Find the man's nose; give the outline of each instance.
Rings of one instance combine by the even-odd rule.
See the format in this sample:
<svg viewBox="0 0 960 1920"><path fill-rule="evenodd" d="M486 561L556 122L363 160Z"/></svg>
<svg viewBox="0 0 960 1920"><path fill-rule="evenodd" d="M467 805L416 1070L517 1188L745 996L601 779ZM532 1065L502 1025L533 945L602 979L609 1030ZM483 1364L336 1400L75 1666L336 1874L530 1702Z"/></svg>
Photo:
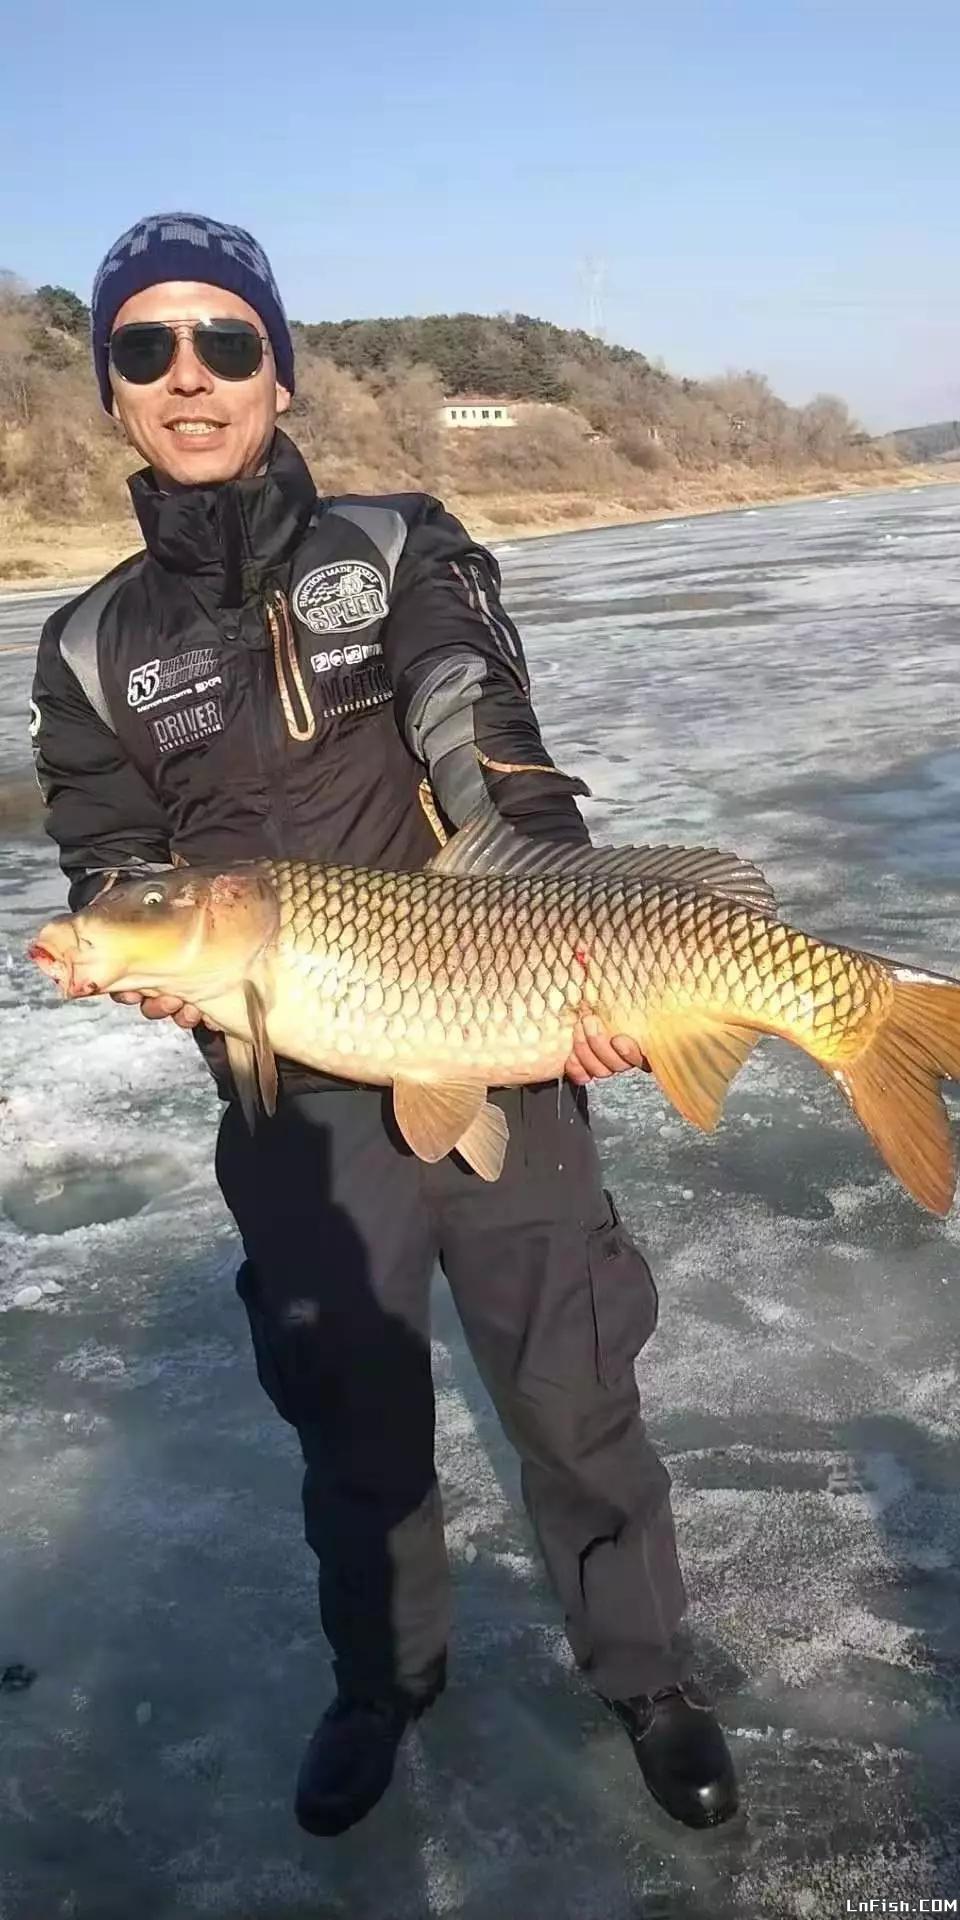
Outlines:
<svg viewBox="0 0 960 1920"><path fill-rule="evenodd" d="M199 392L212 392L215 378L196 353L191 333L185 331L177 333L177 349L167 375L167 383L170 391L182 394L195 394Z"/></svg>

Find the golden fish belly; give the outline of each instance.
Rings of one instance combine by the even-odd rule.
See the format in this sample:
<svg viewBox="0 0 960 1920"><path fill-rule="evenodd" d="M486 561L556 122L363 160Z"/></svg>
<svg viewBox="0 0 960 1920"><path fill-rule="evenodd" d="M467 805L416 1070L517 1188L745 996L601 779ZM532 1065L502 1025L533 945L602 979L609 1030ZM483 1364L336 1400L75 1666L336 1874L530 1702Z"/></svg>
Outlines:
<svg viewBox="0 0 960 1920"><path fill-rule="evenodd" d="M274 965L274 998L266 1025L276 1053L341 1077L386 1084L399 1075L482 1079L489 1085L521 1084L558 1076L569 1053L576 1012L572 1007L563 1020L544 1012L539 1021L519 993L505 994L493 982L477 995L436 984L428 976L385 981L356 957L349 967L335 970L297 949L280 952Z"/></svg>

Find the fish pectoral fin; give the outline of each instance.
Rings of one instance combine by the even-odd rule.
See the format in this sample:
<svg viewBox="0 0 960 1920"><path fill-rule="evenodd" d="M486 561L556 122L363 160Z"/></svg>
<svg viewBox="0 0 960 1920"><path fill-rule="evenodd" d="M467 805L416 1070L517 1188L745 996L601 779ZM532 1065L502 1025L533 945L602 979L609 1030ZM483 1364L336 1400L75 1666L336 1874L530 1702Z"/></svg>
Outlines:
<svg viewBox="0 0 960 1920"><path fill-rule="evenodd" d="M487 1100L478 1114L456 1144L456 1151L483 1180L492 1182L498 1179L502 1170L509 1141L509 1126L501 1110Z"/></svg>
<svg viewBox="0 0 960 1920"><path fill-rule="evenodd" d="M225 1031L224 1036L228 1061L240 1104L250 1130L254 1131L258 1107L258 1087L255 1054L253 1043Z"/></svg>
<svg viewBox="0 0 960 1920"><path fill-rule="evenodd" d="M244 1001L252 1039L252 1046L261 1098L266 1112L271 1115L275 1114L278 1092L278 1078L276 1060L267 1032L266 1011L262 997L257 987L249 979L243 982Z"/></svg>
<svg viewBox="0 0 960 1920"><path fill-rule="evenodd" d="M758 1033L729 1022L676 1012L662 1012L644 1021L643 1047L653 1073L666 1096L684 1117L707 1132L716 1127L729 1086L760 1037Z"/></svg>
<svg viewBox="0 0 960 1920"><path fill-rule="evenodd" d="M425 1162L434 1163L453 1151L478 1120L485 1105L486 1088L483 1082L475 1080L458 1081L450 1079L427 1081L401 1075L395 1078L393 1084L394 1111L399 1128L412 1151Z"/></svg>

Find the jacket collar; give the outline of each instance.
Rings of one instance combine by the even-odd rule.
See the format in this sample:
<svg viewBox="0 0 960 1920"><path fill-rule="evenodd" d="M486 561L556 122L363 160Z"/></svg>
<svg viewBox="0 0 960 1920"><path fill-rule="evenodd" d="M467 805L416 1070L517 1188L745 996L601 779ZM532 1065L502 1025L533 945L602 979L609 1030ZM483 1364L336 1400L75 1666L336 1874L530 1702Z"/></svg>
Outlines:
<svg viewBox="0 0 960 1920"><path fill-rule="evenodd" d="M128 482L134 508L149 552L162 566L175 573L204 577L206 584L218 586L221 605L237 606L258 589L266 576L288 558L308 525L318 497L310 473L297 448L281 431L276 432L265 473L254 478L205 487L185 487L163 492L151 467L135 473Z"/></svg>

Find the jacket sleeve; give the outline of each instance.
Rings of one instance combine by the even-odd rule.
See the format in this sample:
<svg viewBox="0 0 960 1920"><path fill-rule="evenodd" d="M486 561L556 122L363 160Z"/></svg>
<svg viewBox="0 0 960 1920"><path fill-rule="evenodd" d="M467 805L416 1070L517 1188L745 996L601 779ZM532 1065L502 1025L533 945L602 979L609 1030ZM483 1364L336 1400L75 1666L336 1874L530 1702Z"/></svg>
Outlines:
<svg viewBox="0 0 960 1920"><path fill-rule="evenodd" d="M97 715L59 651L59 620L55 614L42 631L32 691L31 726L37 778L45 805L45 830L59 847L61 867L69 882L69 907L74 912L87 903L100 888L104 872L132 873L170 864L169 829L157 799L139 770L127 759L115 735Z"/></svg>
<svg viewBox="0 0 960 1920"><path fill-rule="evenodd" d="M382 630L385 661L393 685L398 723L409 748L425 766L441 813L456 828L483 805L491 803L523 833L588 845L589 836L573 796L589 792L582 782L558 771L545 747L531 701L528 671L519 634L500 603L500 573L497 563L438 502L429 499L423 519L412 528L398 564L390 612Z"/></svg>

